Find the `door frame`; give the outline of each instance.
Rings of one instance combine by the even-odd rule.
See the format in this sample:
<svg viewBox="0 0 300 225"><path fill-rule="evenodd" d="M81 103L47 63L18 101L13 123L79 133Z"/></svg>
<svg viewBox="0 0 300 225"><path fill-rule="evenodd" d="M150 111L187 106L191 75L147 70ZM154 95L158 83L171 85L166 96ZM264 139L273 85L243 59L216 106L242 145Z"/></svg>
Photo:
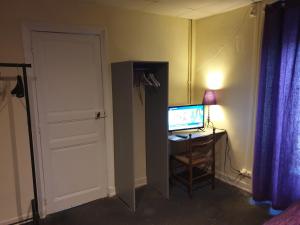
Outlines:
<svg viewBox="0 0 300 225"><path fill-rule="evenodd" d="M45 180L43 162L43 156L39 124L37 98L37 91L36 80L38 76L34 71L35 66L34 64L32 46L32 32L46 32L72 34L86 34L99 36L100 40L101 54L103 89L104 107L106 115L105 122L105 131L106 149L105 149L107 165L107 192L109 197L114 196L115 194L114 169L114 157L113 134L113 124L112 101L111 75L107 54L107 32L105 28L96 26L82 26L62 25L58 25L39 23L23 23L22 26L23 48L24 48L25 63L31 64L33 67L28 69L28 86L31 114L32 128L34 149L36 168L37 189L38 193L39 212L41 217L43 218L47 216L47 204L46 200L48 196L45 190Z"/></svg>

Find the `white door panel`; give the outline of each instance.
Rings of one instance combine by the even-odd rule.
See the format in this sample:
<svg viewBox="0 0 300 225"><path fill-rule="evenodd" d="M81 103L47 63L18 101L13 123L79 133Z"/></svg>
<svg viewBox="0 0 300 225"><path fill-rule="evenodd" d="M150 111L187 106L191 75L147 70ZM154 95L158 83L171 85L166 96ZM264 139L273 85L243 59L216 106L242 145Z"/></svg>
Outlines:
<svg viewBox="0 0 300 225"><path fill-rule="evenodd" d="M104 118L96 118L99 111L104 116L100 40L97 35L86 35L40 32L32 32L35 76L37 76L37 95L43 157L43 163L47 204L47 213L51 213L65 209L107 196L106 152Z"/></svg>
<svg viewBox="0 0 300 225"><path fill-rule="evenodd" d="M97 129L97 124L94 119L92 120L76 121L72 122L58 123L49 124L49 138L52 139L60 139L65 138L71 136L77 136L89 134L94 134L96 129ZM81 128L79 129L75 129L79 127Z"/></svg>
<svg viewBox="0 0 300 225"><path fill-rule="evenodd" d="M54 190L55 198L61 198L71 193L73 194L92 189L99 189L99 180L95 179L98 174L97 167L93 166L101 163L98 156L98 150L96 144L92 143L87 145L77 146L60 149L52 150L52 163L54 183ZM78 182L78 177L80 177L80 182Z"/></svg>

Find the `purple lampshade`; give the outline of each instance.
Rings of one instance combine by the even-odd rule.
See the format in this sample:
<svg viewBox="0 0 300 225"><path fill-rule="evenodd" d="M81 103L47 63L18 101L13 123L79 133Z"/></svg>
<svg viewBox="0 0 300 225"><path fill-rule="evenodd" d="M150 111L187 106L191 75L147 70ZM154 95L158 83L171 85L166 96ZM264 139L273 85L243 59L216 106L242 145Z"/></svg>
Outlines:
<svg viewBox="0 0 300 225"><path fill-rule="evenodd" d="M217 104L216 95L216 91L214 90L205 90L205 91L202 104L205 105L215 105Z"/></svg>

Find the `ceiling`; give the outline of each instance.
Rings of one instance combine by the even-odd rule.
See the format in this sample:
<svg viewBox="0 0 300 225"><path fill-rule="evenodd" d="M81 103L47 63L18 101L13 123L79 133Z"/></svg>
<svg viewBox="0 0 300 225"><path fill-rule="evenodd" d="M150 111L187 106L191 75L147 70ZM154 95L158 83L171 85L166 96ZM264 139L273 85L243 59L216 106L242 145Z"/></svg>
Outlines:
<svg viewBox="0 0 300 225"><path fill-rule="evenodd" d="M251 4L255 0L81 0L82 2L97 3L130 9L158 14L172 16L181 17L191 19L198 19L225 12Z"/></svg>

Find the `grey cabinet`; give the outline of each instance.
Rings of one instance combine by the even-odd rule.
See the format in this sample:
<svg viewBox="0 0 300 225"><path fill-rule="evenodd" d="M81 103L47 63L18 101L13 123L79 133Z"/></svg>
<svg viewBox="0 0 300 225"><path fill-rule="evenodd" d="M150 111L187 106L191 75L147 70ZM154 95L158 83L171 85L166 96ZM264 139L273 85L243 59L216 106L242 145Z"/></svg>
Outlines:
<svg viewBox="0 0 300 225"><path fill-rule="evenodd" d="M114 137L115 177L116 193L121 200L128 205L130 209L135 210L135 166L137 158L135 152L137 137L136 123L137 113L142 113L135 110L136 98L134 88L139 88L139 91L143 91L141 101L144 106L143 115L145 119L144 124L146 159L146 166L147 184L158 191L165 198L169 198L169 164L168 141L168 62L156 62L126 61L128 62L112 63L112 70L113 109L114 125ZM159 87L155 87L146 81L150 74L159 83Z"/></svg>

